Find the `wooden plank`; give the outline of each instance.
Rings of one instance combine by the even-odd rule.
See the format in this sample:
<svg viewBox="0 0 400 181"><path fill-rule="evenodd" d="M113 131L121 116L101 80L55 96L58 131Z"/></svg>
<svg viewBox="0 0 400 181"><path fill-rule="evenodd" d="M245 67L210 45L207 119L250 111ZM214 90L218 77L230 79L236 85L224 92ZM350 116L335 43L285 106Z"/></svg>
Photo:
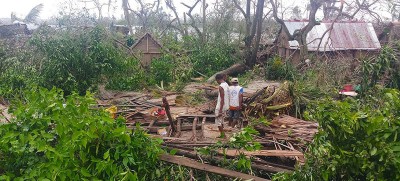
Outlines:
<svg viewBox="0 0 400 181"><path fill-rule="evenodd" d="M149 134L150 133L157 133L158 129L166 128L167 127L162 127L154 126L152 127L148 127ZM192 125L184 125L186 126L181 126L181 131L187 131L192 130ZM197 130L200 130L201 128L200 124L199 126L198 124L196 127Z"/></svg>
<svg viewBox="0 0 400 181"><path fill-rule="evenodd" d="M206 117L203 117L203 119L201 125L201 133L200 138L202 141L205 137L205 127Z"/></svg>
<svg viewBox="0 0 400 181"><path fill-rule="evenodd" d="M303 153L299 152L299 151L281 150L263 150L253 151L235 150L219 150L217 151L221 154L225 154L224 153L229 156L237 156L241 153L245 154L247 156L286 156L284 157L292 156L304 157Z"/></svg>
<svg viewBox="0 0 400 181"><path fill-rule="evenodd" d="M169 104L166 97L164 97L162 98L163 104L163 108L164 106L168 119L169 123L170 121L171 131L173 135L176 131L176 127L174 123L174 121L171 115L170 108Z"/></svg>
<svg viewBox="0 0 400 181"><path fill-rule="evenodd" d="M179 115L179 117L199 117L204 118L202 117L210 118L214 118L217 117L213 114L203 114L205 115L197 114L199 115L195 114L182 114L184 115Z"/></svg>
<svg viewBox="0 0 400 181"><path fill-rule="evenodd" d="M181 132L182 120L181 119L177 119L177 132L175 136L176 137L180 137L181 136Z"/></svg>
<svg viewBox="0 0 400 181"><path fill-rule="evenodd" d="M202 170L207 172L214 173L228 177L234 178L238 178L246 180L261 181L269 181L266 179L262 178L242 173L222 168L206 164L200 163L194 160L188 158L170 155L164 154L160 156L160 159L167 162L192 168L199 170Z"/></svg>
<svg viewBox="0 0 400 181"><path fill-rule="evenodd" d="M196 134L197 130L196 129L197 125L198 117L195 117L192 125L192 137L189 139L196 142L197 140Z"/></svg>
<svg viewBox="0 0 400 181"><path fill-rule="evenodd" d="M226 163L227 156L219 156L199 155L197 152L193 151L185 150L181 149L177 149L176 155L184 156L190 158L195 159L199 159L200 156L202 160L212 161L213 162ZM287 168L287 166L274 164L273 163L269 163L265 161L261 161L263 162L252 163L251 166L254 169L266 171L272 173L285 172L289 173L295 168ZM169 149L178 148L174 146L171 147L169 146L163 146L163 148ZM190 149L193 150L193 148ZM233 158L235 157L230 157Z"/></svg>

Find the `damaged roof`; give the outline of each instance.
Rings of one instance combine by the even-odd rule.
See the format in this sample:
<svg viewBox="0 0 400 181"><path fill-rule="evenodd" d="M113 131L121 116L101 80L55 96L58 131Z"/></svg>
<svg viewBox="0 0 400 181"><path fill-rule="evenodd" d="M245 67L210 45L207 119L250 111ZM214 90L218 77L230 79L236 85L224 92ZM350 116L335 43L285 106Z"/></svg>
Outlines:
<svg viewBox="0 0 400 181"><path fill-rule="evenodd" d="M318 25L314 26L312 30L308 33L307 37L308 51L326 51L349 50L379 50L381 46L378 39L374 29L372 23L360 22L335 22L331 30L332 22L327 23L323 22ZM308 22L304 21L286 21L285 23L288 29L291 34L296 30L300 29L307 25ZM298 49L299 45L297 41L289 41L289 49Z"/></svg>

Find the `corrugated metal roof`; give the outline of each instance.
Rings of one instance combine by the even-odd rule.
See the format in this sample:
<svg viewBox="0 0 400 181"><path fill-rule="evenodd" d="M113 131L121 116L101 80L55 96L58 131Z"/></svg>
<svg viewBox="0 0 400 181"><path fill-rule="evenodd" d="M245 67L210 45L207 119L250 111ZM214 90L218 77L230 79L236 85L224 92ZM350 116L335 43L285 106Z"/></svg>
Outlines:
<svg viewBox="0 0 400 181"><path fill-rule="evenodd" d="M333 26L332 30L326 33L322 40L321 38L326 31L331 27L332 23L322 23L319 25L314 26L307 36L308 51L325 51L348 50L377 50L381 48L380 44L374 29L371 23L357 22L336 22ZM288 29L291 34L296 30L300 29L305 26L309 22L285 22ZM299 45L296 41L289 41L289 49L297 49Z"/></svg>

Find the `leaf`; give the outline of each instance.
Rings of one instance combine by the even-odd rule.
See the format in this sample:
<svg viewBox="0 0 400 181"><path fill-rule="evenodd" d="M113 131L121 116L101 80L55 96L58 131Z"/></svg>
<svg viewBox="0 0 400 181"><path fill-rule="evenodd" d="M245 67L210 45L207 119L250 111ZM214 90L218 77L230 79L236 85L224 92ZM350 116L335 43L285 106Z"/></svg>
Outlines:
<svg viewBox="0 0 400 181"><path fill-rule="evenodd" d="M127 167L129 166L127 165L129 160L127 159L129 158L124 158L123 160L123 164L126 168Z"/></svg>
<svg viewBox="0 0 400 181"><path fill-rule="evenodd" d="M91 177L92 176L88 171L87 169L83 168L81 168L80 172L83 176L87 177Z"/></svg>
<svg viewBox="0 0 400 181"><path fill-rule="evenodd" d="M38 5L31 9L31 10L26 16L24 19L24 22L28 23L32 23L36 21L36 20L39 16L41 11L42 11L43 7L43 4L40 4Z"/></svg>
<svg viewBox="0 0 400 181"><path fill-rule="evenodd" d="M176 154L178 150L177 149L173 149L170 151L170 155L175 155Z"/></svg>
<svg viewBox="0 0 400 181"><path fill-rule="evenodd" d="M376 154L377 150L377 148L375 147L373 147L370 153L372 157L373 156Z"/></svg>
<svg viewBox="0 0 400 181"><path fill-rule="evenodd" d="M108 151L104 153L103 158L105 159L109 159L109 149Z"/></svg>

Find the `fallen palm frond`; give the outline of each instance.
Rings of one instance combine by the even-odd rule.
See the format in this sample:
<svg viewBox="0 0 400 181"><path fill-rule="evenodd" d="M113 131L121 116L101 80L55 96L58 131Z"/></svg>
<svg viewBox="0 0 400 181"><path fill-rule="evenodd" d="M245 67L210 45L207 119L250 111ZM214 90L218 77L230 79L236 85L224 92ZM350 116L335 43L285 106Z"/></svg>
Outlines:
<svg viewBox="0 0 400 181"><path fill-rule="evenodd" d="M266 87L260 90L244 101L246 106L244 111L244 115L246 118L251 117L259 117L272 115L277 112L285 112L292 104L292 98L290 95L289 86L289 82L283 82L279 87L272 85Z"/></svg>

